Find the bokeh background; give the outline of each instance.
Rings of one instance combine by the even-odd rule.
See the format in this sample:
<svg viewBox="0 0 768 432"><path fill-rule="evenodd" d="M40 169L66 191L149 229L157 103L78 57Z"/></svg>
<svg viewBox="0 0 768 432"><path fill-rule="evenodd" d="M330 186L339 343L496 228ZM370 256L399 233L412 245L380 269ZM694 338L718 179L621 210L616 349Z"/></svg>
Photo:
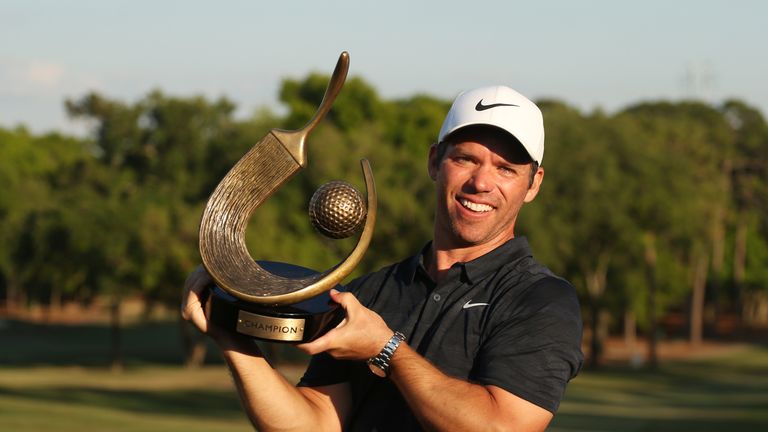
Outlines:
<svg viewBox="0 0 768 432"><path fill-rule="evenodd" d="M768 428L768 84L768 58L763 53L768 5L758 1L649 1L637 4L603 1L352 2L278 2L7 1L0 9L0 430L249 430L225 367L210 344L178 319L177 309L184 278L199 262L197 230L205 200L229 168L271 128L299 128L313 115L340 51L351 53L350 77L328 118L309 139L309 168L289 182L253 216L247 239L252 256L324 269L338 262L351 248L351 241L328 241L314 232L305 213L311 193L326 180L343 179L363 187L358 159L371 160L379 194L380 215L372 245L357 273L373 270L418 250L431 236L432 185L426 173L426 155L453 97L461 90L487 84L508 84L535 100L544 112L546 130L545 183L537 200L524 209L517 234L528 236L538 259L570 280L579 292L585 324L586 368L571 384L550 431L753 430ZM289 346L265 344L263 348L292 381L297 379L307 359Z"/></svg>

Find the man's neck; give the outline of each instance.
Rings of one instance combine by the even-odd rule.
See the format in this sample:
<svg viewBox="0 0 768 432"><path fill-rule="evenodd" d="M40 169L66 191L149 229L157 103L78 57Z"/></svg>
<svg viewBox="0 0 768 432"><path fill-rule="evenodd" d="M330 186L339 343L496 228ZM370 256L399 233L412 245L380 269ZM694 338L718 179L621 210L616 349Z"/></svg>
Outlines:
<svg viewBox="0 0 768 432"><path fill-rule="evenodd" d="M463 263L471 261L488 253L510 240L515 236L477 245L458 246L442 245L438 241L433 241L431 247L424 256L424 264L430 276L434 281L439 282L453 265L457 263Z"/></svg>

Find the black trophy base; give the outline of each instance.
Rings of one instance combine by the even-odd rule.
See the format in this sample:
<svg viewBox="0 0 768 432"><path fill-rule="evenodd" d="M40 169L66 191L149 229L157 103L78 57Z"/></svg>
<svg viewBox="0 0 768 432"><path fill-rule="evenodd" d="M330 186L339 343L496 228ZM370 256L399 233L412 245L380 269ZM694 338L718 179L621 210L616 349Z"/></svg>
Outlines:
<svg viewBox="0 0 768 432"><path fill-rule="evenodd" d="M211 322L221 328L264 341L275 342L302 343L311 341L321 336L341 322L345 315L344 311L339 305L332 301L328 292L294 304L281 306L267 306L242 300L215 286L211 291L206 303L206 314ZM303 277L316 272L305 268L289 264L259 261L260 265L266 270L283 277ZM337 290L343 290L342 286L337 286Z"/></svg>

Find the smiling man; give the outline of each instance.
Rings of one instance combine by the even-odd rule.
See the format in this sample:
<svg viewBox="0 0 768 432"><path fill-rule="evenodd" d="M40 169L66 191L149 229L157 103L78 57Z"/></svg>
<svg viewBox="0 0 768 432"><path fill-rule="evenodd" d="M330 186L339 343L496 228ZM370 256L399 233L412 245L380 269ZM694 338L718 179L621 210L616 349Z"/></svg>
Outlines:
<svg viewBox="0 0 768 432"><path fill-rule="evenodd" d="M535 261L525 238L515 236L515 225L522 206L535 198L543 181L544 128L540 109L525 97L504 85L471 90L458 96L448 113L436 143L429 150L428 173L435 183L436 203L433 240L414 256L350 283L350 293L331 292L332 298L345 309L347 317L339 326L313 342L298 347L315 356L297 388L270 367L254 344L210 327L200 307L199 295L212 281L201 267L189 277L182 314L218 342L235 378L246 412L259 430L352 430L359 431L460 430L544 430L556 412L568 381L575 376L582 364L579 304L572 286Z"/></svg>

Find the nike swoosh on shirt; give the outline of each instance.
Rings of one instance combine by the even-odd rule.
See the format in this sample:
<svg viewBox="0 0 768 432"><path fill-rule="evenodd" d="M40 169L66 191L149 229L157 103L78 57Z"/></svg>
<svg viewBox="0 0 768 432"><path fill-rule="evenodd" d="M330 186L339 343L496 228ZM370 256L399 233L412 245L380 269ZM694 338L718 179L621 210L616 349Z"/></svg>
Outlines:
<svg viewBox="0 0 768 432"><path fill-rule="evenodd" d="M489 304L487 303L471 303L471 299L464 304L462 308L464 309L473 308L471 307L485 306Z"/></svg>
<svg viewBox="0 0 768 432"><path fill-rule="evenodd" d="M477 112L478 111L482 111L493 108L498 107L506 106L515 107L520 106L515 104L497 103L485 105L483 104L483 100L481 99L477 104L475 108Z"/></svg>

